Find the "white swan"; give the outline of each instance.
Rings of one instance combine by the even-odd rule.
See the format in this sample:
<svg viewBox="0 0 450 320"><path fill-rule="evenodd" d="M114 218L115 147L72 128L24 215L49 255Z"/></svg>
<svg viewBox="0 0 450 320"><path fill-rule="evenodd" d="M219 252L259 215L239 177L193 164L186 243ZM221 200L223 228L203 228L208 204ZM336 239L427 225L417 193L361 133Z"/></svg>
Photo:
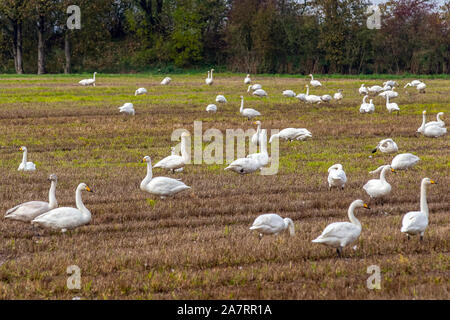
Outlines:
<svg viewBox="0 0 450 320"><path fill-rule="evenodd" d="M394 158L391 163L391 167L395 170L406 170L412 167L417 164L420 160L420 158L410 153L404 153L396 156Z"/></svg>
<svg viewBox="0 0 450 320"><path fill-rule="evenodd" d="M426 85L426 84L418 80L414 80L413 82L409 83L408 83L403 87L406 88L409 86L415 86L419 93L425 93Z"/></svg>
<svg viewBox="0 0 450 320"><path fill-rule="evenodd" d="M382 91L383 89L384 88L378 85L374 85L376 86L369 87L368 90L371 93L378 93Z"/></svg>
<svg viewBox="0 0 450 320"><path fill-rule="evenodd" d="M147 163L147 175L142 181L139 188L143 191L159 196L163 199L168 196L174 195L180 192L191 188L179 180L166 177L157 177L153 178L151 160L150 156L145 156L142 161Z"/></svg>
<svg viewBox="0 0 450 320"><path fill-rule="evenodd" d="M273 139L278 138L291 141L296 140L304 140L312 137L312 135L310 131L304 128L285 128L278 133L271 136L269 143L272 143Z"/></svg>
<svg viewBox="0 0 450 320"><path fill-rule="evenodd" d="M118 108L120 113L130 114L131 115L135 115L135 112L134 107L132 103L125 103L123 106L119 107Z"/></svg>
<svg viewBox="0 0 450 320"><path fill-rule="evenodd" d="M293 221L289 218L283 218L276 214L272 213L264 214L257 217L254 221L250 229L258 232L261 239L263 235L273 235L271 234L277 235L287 229L289 229L290 236L295 236L295 229Z"/></svg>
<svg viewBox="0 0 450 320"><path fill-rule="evenodd" d="M283 96L288 97L296 97L296 95L294 91L292 90L284 90L282 93Z"/></svg>
<svg viewBox="0 0 450 320"><path fill-rule="evenodd" d="M425 91L426 87L427 87L425 83L421 82L423 83L418 84L416 87L416 88L419 92L420 93L425 93Z"/></svg>
<svg viewBox="0 0 450 320"><path fill-rule="evenodd" d="M444 115L444 112L439 112L436 116L437 121L431 121L427 123L425 123L425 127L429 126L433 126L437 125L443 127L445 127L445 123L440 117ZM420 132L422 132L418 130L421 130L422 127L421 127L416 131ZM425 113L426 115L426 111L424 109L423 114ZM426 122L426 121L427 120L423 121Z"/></svg>
<svg viewBox="0 0 450 320"><path fill-rule="evenodd" d="M354 200L351 204L348 210L348 215L350 222L336 222L328 225L323 231L321 235L312 241L314 243L319 243L333 247L337 249L337 253L339 257L341 257L343 248L357 240L360 235L362 228L361 224L358 219L354 215L354 210L359 207L370 209L368 205L361 200Z"/></svg>
<svg viewBox="0 0 450 320"><path fill-rule="evenodd" d="M310 83L313 87L322 86L322 85L318 80L314 80L313 75L311 74L308 75L311 77Z"/></svg>
<svg viewBox="0 0 450 320"><path fill-rule="evenodd" d="M93 77L92 79L84 79L79 81L79 84L85 86L89 85L93 85L95 87L96 76L97 72L94 72Z"/></svg>
<svg viewBox="0 0 450 320"><path fill-rule="evenodd" d="M251 82L250 74L247 74L246 78L244 80L244 84L250 84Z"/></svg>
<svg viewBox="0 0 450 320"><path fill-rule="evenodd" d="M138 88L135 92L135 96L140 95L142 95L147 94L147 90L144 88Z"/></svg>
<svg viewBox="0 0 450 320"><path fill-rule="evenodd" d="M300 101L304 101L304 102L308 101L306 99L306 93L301 93L297 95L296 98L300 100Z"/></svg>
<svg viewBox="0 0 450 320"><path fill-rule="evenodd" d="M245 108L244 110L244 98L245 97L241 96L241 100L240 113L244 116L248 118L248 120L261 115L260 112L254 109L250 108Z"/></svg>
<svg viewBox="0 0 450 320"><path fill-rule="evenodd" d="M368 89L365 87L365 83L364 85L363 83L359 89L359 94L361 94L368 95L369 93Z"/></svg>
<svg viewBox="0 0 450 320"><path fill-rule="evenodd" d="M213 73L214 69L210 69L212 70L208 71L208 78L205 79L205 83L208 85L212 85L213 83Z"/></svg>
<svg viewBox="0 0 450 320"><path fill-rule="evenodd" d="M389 80L385 82L382 84L385 86L395 87L393 86L398 86L398 83L397 82L392 80Z"/></svg>
<svg viewBox="0 0 450 320"><path fill-rule="evenodd" d="M266 91L262 89L259 89L255 90L252 94L259 97L266 97L268 96Z"/></svg>
<svg viewBox="0 0 450 320"><path fill-rule="evenodd" d="M250 92L250 90L254 91L260 89L262 89L262 85L258 84L253 84L255 85L249 85L248 88L247 92Z"/></svg>
<svg viewBox="0 0 450 320"><path fill-rule="evenodd" d="M51 184L49 192L49 202L39 201L30 201L16 206L6 211L5 215L5 219L17 220L18 221L29 222L38 216L44 213L57 207L58 205L56 198L55 193L57 182L57 175L53 174L49 176L48 180L51 181Z"/></svg>
<svg viewBox="0 0 450 320"><path fill-rule="evenodd" d="M249 154L247 157L258 161L260 165L260 169L261 168L265 166L269 163L269 158L267 148L267 135L266 130L262 130L261 134L260 135L260 152L258 153Z"/></svg>
<svg viewBox="0 0 450 320"><path fill-rule="evenodd" d="M36 165L32 162L28 162L27 159L27 154L28 152L26 147L24 146L23 146L18 150L23 151L23 156L22 161L19 166L18 169L18 171L35 171L36 169Z"/></svg>
<svg viewBox="0 0 450 320"><path fill-rule="evenodd" d="M214 104L210 104L206 107L206 111L211 113L215 113L217 110L217 106Z"/></svg>
<svg viewBox="0 0 450 320"><path fill-rule="evenodd" d="M223 103L227 103L227 99L222 95L217 95L216 100L216 102Z"/></svg>
<svg viewBox="0 0 450 320"><path fill-rule="evenodd" d="M343 89L338 89L338 92L334 94L333 98L336 100L342 100L343 98L343 93L342 95Z"/></svg>
<svg viewBox="0 0 450 320"><path fill-rule="evenodd" d="M427 202L426 189L427 185L434 184L436 183L428 178L423 178L421 183L420 204L420 211L414 211L406 213L402 219L402 223L401 232L406 233L409 239L410 235L415 235L420 234L420 240L423 240L424 233L428 225L429 221L429 210Z"/></svg>
<svg viewBox="0 0 450 320"><path fill-rule="evenodd" d="M306 101L309 103L318 103L322 102L321 97L316 95L309 95L309 85L306 85L307 91L305 97Z"/></svg>
<svg viewBox="0 0 450 320"><path fill-rule="evenodd" d="M329 175L328 176L328 180L329 190L333 187L337 187L343 189L344 189L347 179L345 172L342 165L340 164L333 164L328 170Z"/></svg>
<svg viewBox="0 0 450 320"><path fill-rule="evenodd" d="M253 123L257 125L257 129L256 133L252 135L251 140L252 143L257 146L261 144L261 141L263 136L261 130L261 123L260 121L256 121Z"/></svg>
<svg viewBox="0 0 450 320"><path fill-rule="evenodd" d="M390 165L384 165L375 170L371 172L372 174L377 173L381 170L380 179L372 179L367 182L363 187L363 188L370 197L374 199L384 197L390 194L391 190L391 186L386 180L385 176L388 171L396 172Z"/></svg>
<svg viewBox="0 0 450 320"><path fill-rule="evenodd" d="M378 149L380 152L387 153L394 153L398 151L398 147L396 143L390 138L386 139L384 139L379 142L376 147L372 151L372 153L376 153Z"/></svg>
<svg viewBox="0 0 450 320"><path fill-rule="evenodd" d="M325 94L327 95L323 95L320 97L323 102L330 102L332 99L331 95Z"/></svg>
<svg viewBox="0 0 450 320"><path fill-rule="evenodd" d="M81 192L84 191L93 192L85 183L80 183L76 190L76 205L77 209L70 207L62 207L51 210L37 217L31 221L31 224L46 228L61 230L61 232L65 232L68 230L87 224L91 221L91 213L83 204L81 196Z"/></svg>
<svg viewBox="0 0 450 320"><path fill-rule="evenodd" d="M161 85L167 85L173 80L169 77L166 77L161 81Z"/></svg>
<svg viewBox="0 0 450 320"><path fill-rule="evenodd" d="M189 151L187 148L187 139L191 135L185 132L184 131L181 135L181 152L182 156L176 155L171 155L164 158L158 162L152 167L155 168L161 168L169 170L171 170L173 173L175 169L183 168L186 165L189 160Z"/></svg>
<svg viewBox="0 0 450 320"><path fill-rule="evenodd" d="M388 85L384 85L382 88L382 91L389 91L393 88L392 87Z"/></svg>
<svg viewBox="0 0 450 320"><path fill-rule="evenodd" d="M437 117L438 121L434 121L432 122L426 123L426 113L425 109L422 113L423 115L423 119L422 124L417 130L417 131L425 136L430 137L439 137L446 134L447 133L447 129L445 128L445 124L439 117L439 113L438 116Z"/></svg>
<svg viewBox="0 0 450 320"><path fill-rule="evenodd" d="M251 173L256 171L262 167L260 163L257 159L251 158L238 158L229 164L224 170L230 170L240 174L246 174Z"/></svg>
<svg viewBox="0 0 450 320"><path fill-rule="evenodd" d="M386 97L386 107L389 112L390 113L394 111L398 113L396 114L399 115L399 111L400 111L399 107L397 103L390 103L390 99L388 94Z"/></svg>
<svg viewBox="0 0 450 320"><path fill-rule="evenodd" d="M393 87L392 90L388 90L383 92L378 95L381 96L384 98L388 97L392 99L393 98L399 97L398 96L398 92L394 91L395 89L395 87Z"/></svg>
<svg viewBox="0 0 450 320"><path fill-rule="evenodd" d="M372 113L375 111L375 107L373 103L373 99L370 100L370 103L367 103L366 100L369 96L367 95L365 95L363 99L362 103L360 106L360 110L359 108L360 113Z"/></svg>

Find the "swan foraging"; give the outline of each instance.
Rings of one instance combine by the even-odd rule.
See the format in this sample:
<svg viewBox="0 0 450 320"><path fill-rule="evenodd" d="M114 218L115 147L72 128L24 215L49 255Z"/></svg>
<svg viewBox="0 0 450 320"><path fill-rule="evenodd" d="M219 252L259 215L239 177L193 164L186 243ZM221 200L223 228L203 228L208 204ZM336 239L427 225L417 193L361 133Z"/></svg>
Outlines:
<svg viewBox="0 0 450 320"><path fill-rule="evenodd" d="M312 78L311 79L310 84L314 87L321 86L323 85L317 80L314 80L313 75L311 74L308 75Z"/></svg>
<svg viewBox="0 0 450 320"><path fill-rule="evenodd" d="M262 89L262 85L258 84L253 84L255 85L249 85L248 88L247 92L250 92L250 90L254 91L260 89Z"/></svg>
<svg viewBox="0 0 450 320"><path fill-rule="evenodd" d="M394 158L391 163L391 167L395 170L406 170L412 167L417 164L420 160L420 158L410 153L404 153L396 156Z"/></svg>
<svg viewBox="0 0 450 320"><path fill-rule="evenodd" d="M140 95L142 95L147 94L147 90L144 88L138 88L135 92L135 96Z"/></svg>
<svg viewBox="0 0 450 320"><path fill-rule="evenodd" d="M216 102L223 103L227 103L227 99L222 95L217 95L216 100Z"/></svg>
<svg viewBox="0 0 450 320"><path fill-rule="evenodd" d="M272 143L273 139L278 138L291 141L296 140L304 140L308 138L311 138L312 136L311 132L304 128L285 128L278 133L271 136L269 143Z"/></svg>
<svg viewBox="0 0 450 320"><path fill-rule="evenodd" d="M420 81L416 80L412 81L414 82L408 83L403 87L406 88L409 86L415 86L419 93L425 93L426 85L426 84Z"/></svg>
<svg viewBox="0 0 450 320"><path fill-rule="evenodd" d="M188 163L189 159L189 151L187 148L187 141L190 135L184 131L181 135L181 152L182 156L176 155L173 154L164 158L158 162L152 167L155 168L161 168L165 169L170 170L173 172L177 169L182 168Z"/></svg>
<svg viewBox="0 0 450 320"><path fill-rule="evenodd" d="M18 169L18 171L35 171L36 169L36 165L32 162L28 162L27 159L27 154L28 152L26 147L24 146L23 146L18 150L23 151L23 156L22 161L19 166Z"/></svg>
<svg viewBox="0 0 450 320"><path fill-rule="evenodd" d="M228 164L230 165L223 170L230 170L240 174L246 174L251 173L256 171L262 167L260 163L257 159L253 158L239 158Z"/></svg>
<svg viewBox="0 0 450 320"><path fill-rule="evenodd" d="M288 97L296 97L296 95L294 91L292 90L284 90L282 93L283 96Z"/></svg>
<svg viewBox="0 0 450 320"><path fill-rule="evenodd" d="M379 150L384 153L394 153L398 151L398 147L397 145L392 139L388 138L388 139L381 140L376 147L372 151L372 153L376 153L378 149Z"/></svg>
<svg viewBox="0 0 450 320"><path fill-rule="evenodd" d="M266 97L268 96L265 90L261 89L256 89L258 90L255 90L252 94L259 97Z"/></svg>
<svg viewBox="0 0 450 320"><path fill-rule="evenodd" d="M51 183L49 194L49 202L39 201L31 201L23 203L12 208L6 211L4 218L18 221L29 222L38 216L44 213L57 207L58 205L56 198L55 193L57 182L57 177L55 174L51 174L48 179Z"/></svg>
<svg viewBox="0 0 450 320"><path fill-rule="evenodd" d="M173 80L169 77L166 77L161 81L161 85L167 85Z"/></svg>
<svg viewBox="0 0 450 320"><path fill-rule="evenodd" d="M245 97L241 96L241 100L240 113L244 116L248 118L248 120L261 115L257 110L250 108L245 108L244 110L244 98Z"/></svg>
<svg viewBox="0 0 450 320"><path fill-rule="evenodd" d="M342 95L343 89L339 89L337 93L334 94L333 98L336 100L342 100L343 98L343 93Z"/></svg>
<svg viewBox="0 0 450 320"><path fill-rule="evenodd" d="M397 113L398 116L400 111L399 107L397 103L390 103L390 99L388 94L386 97L386 107L389 112L390 113L394 111L398 112Z"/></svg>
<svg viewBox="0 0 450 320"><path fill-rule="evenodd" d="M383 91L383 87L376 85L375 86L369 87L368 90L370 93L378 93L382 91Z"/></svg>
<svg viewBox="0 0 450 320"><path fill-rule="evenodd" d="M142 181L139 188L143 191L159 196L163 199L168 196L174 195L180 192L191 188L179 180L166 177L153 177L152 170L151 159L149 156L145 156L142 161L143 163L147 163L147 175Z"/></svg>
<svg viewBox="0 0 450 320"><path fill-rule="evenodd" d="M84 79L79 81L79 84L84 86L93 85L95 88L95 83L96 79L95 77L97 73L98 72L94 72L93 77L92 79Z"/></svg>
<svg viewBox="0 0 450 320"><path fill-rule="evenodd" d="M255 145L257 146L261 144L261 142L263 135L261 131L261 123L260 121L256 121L252 124L256 124L257 125L257 129L256 133L252 135L251 142Z"/></svg>
<svg viewBox="0 0 450 320"><path fill-rule="evenodd" d="M211 113L215 113L217 110L217 106L214 104L210 104L206 107L206 111Z"/></svg>
<svg viewBox="0 0 450 320"><path fill-rule="evenodd" d="M77 209L70 207L62 207L51 210L37 217L31 221L31 224L46 228L61 230L61 232L65 232L68 230L76 228L83 225L88 224L91 220L91 213L84 205L81 196L82 191L94 192L84 183L80 183L76 190L76 205Z"/></svg>
<svg viewBox="0 0 450 320"><path fill-rule="evenodd" d="M213 83L213 73L214 69L210 69L212 70L208 71L208 77L205 79L205 83L208 85L212 85Z"/></svg>
<svg viewBox="0 0 450 320"><path fill-rule="evenodd" d="M343 166L340 164L333 164L328 170L329 175L328 176L328 180L329 190L333 187L339 187L344 190L344 187L347 181L347 179L344 169L343 171Z"/></svg>
<svg viewBox="0 0 450 320"><path fill-rule="evenodd" d="M320 97L323 102L330 102L332 99L331 95L323 95Z"/></svg>
<svg viewBox="0 0 450 320"><path fill-rule="evenodd" d="M412 211L405 214L402 220L401 232L406 233L409 239L410 235L415 235L420 234L420 240L423 240L424 233L428 225L429 221L429 210L427 202L426 187L431 184L435 184L435 182L428 178L423 178L421 182L420 203L420 211Z"/></svg>
<svg viewBox="0 0 450 320"><path fill-rule="evenodd" d="M323 231L321 235L312 241L314 243L319 243L333 247L337 249L338 257L341 257L343 248L357 240L360 235L362 228L361 224L358 219L354 215L354 210L359 207L362 207L366 209L370 209L368 205L361 200L354 200L351 204L348 210L348 215L350 222L336 222L328 225Z"/></svg>
<svg viewBox="0 0 450 320"><path fill-rule="evenodd" d="M439 137L446 134L447 130L445 127L445 123L438 117L443 114L442 112L437 115L437 121L426 123L426 113L425 109L422 113L423 115L423 119L422 124L417 130L417 132L421 133L425 136L430 137Z"/></svg>
<svg viewBox="0 0 450 320"><path fill-rule="evenodd" d="M398 83L397 82L392 80L389 80L385 82L382 84L385 86L395 87L393 86L398 86Z"/></svg>
<svg viewBox="0 0 450 320"><path fill-rule="evenodd" d="M363 83L359 89L359 94L361 94L368 95L369 93L368 89L366 88L364 84Z"/></svg>
<svg viewBox="0 0 450 320"><path fill-rule="evenodd" d="M388 97L392 99L393 98L399 97L398 96L398 92L394 91L395 87L393 87L392 90L388 90L383 92L378 95L381 96L384 98Z"/></svg>
<svg viewBox="0 0 450 320"><path fill-rule="evenodd" d="M371 172L372 174L377 173L381 170L380 179L372 179L367 182L363 187L363 188L370 197L374 199L384 197L390 194L391 190L391 186L386 180L385 176L388 171L396 172L390 165L384 165L375 170Z"/></svg>
<svg viewBox="0 0 450 320"><path fill-rule="evenodd" d="M135 115L135 112L134 107L132 103L125 103L124 105L118 108L120 113L130 114L131 115Z"/></svg>
<svg viewBox="0 0 450 320"><path fill-rule="evenodd" d="M373 103L373 99L370 99L370 103L366 103L366 99L370 96L366 95L365 95L363 99L362 103L359 110L361 114L362 113L372 113L375 111L375 107Z"/></svg>
<svg viewBox="0 0 450 320"><path fill-rule="evenodd" d="M263 214L257 217L254 221L250 229L259 232L259 236L261 239L263 235L273 235L271 234L277 235L287 229L289 229L290 236L295 236L295 229L293 221L289 218L283 218L276 214L272 213L267 214Z"/></svg>
<svg viewBox="0 0 450 320"><path fill-rule="evenodd" d="M244 80L244 84L250 84L251 82L250 74L247 74L246 78Z"/></svg>
<svg viewBox="0 0 450 320"><path fill-rule="evenodd" d="M321 103L322 101L321 97L316 95L309 95L309 85L306 85L307 91L305 97L306 101L309 103Z"/></svg>

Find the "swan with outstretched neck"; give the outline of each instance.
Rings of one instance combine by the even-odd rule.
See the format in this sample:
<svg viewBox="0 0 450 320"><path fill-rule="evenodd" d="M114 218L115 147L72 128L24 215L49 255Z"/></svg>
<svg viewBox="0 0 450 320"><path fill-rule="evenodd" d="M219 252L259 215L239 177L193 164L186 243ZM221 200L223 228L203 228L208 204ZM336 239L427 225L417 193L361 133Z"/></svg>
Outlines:
<svg viewBox="0 0 450 320"><path fill-rule="evenodd" d="M93 85L95 87L96 76L97 72L94 72L93 77L92 79L84 79L79 81L79 84L85 86L89 85Z"/></svg>
<svg viewBox="0 0 450 320"><path fill-rule="evenodd" d="M369 173L373 174L377 173L381 171L379 179L372 179L367 182L363 187L363 188L370 197L374 199L384 197L390 194L391 190L391 185L387 181L385 177L387 172L391 171L394 172L396 171L389 165L384 165L375 170Z"/></svg>
<svg viewBox="0 0 450 320"><path fill-rule="evenodd" d="M187 141L190 136L190 133L183 132L181 135L181 156L173 154L161 160L152 167L155 168L162 168L170 170L173 172L177 169L182 168L188 163L189 159L189 151L187 148Z"/></svg>
<svg viewBox="0 0 450 320"><path fill-rule="evenodd" d="M423 118L422 125L416 131L428 137L438 137L446 134L447 130L445 127L445 123L440 119L440 115L444 114L442 112L438 113L437 117L437 121L433 121L428 123L426 123L426 112L425 110L421 113L423 114Z"/></svg>
<svg viewBox="0 0 450 320"><path fill-rule="evenodd" d="M402 225L401 232L407 234L408 238L412 235L420 234L420 240L423 240L424 233L429 223L429 210L427 200L426 187L431 184L435 184L435 181L428 178L423 178L421 182L420 203L420 211L414 211L406 213L402 220Z"/></svg>
<svg viewBox="0 0 450 320"><path fill-rule="evenodd" d="M23 151L23 156L22 161L20 164L18 168L18 171L35 171L36 169L36 165L32 162L28 162L27 160L27 156L28 152L26 147L24 146L23 146L18 150Z"/></svg>
<svg viewBox="0 0 450 320"><path fill-rule="evenodd" d="M258 111L254 109L250 108L244 108L244 97L242 96L240 96L241 99L240 112L243 116L248 118L248 120L261 115L262 114Z"/></svg>

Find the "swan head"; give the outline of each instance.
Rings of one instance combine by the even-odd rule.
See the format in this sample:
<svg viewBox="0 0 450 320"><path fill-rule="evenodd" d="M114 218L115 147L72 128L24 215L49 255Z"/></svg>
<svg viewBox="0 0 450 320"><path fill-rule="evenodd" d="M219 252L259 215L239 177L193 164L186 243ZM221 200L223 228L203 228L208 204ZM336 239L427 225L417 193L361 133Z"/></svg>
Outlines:
<svg viewBox="0 0 450 320"><path fill-rule="evenodd" d="M427 115L425 114L427 113L425 109L422 113L423 115Z"/></svg>
<svg viewBox="0 0 450 320"><path fill-rule="evenodd" d="M329 173L331 170L343 170L343 168L342 164L335 164L331 166L328 170Z"/></svg>
<svg viewBox="0 0 450 320"><path fill-rule="evenodd" d="M246 77L250 77L250 73L249 75L248 73Z"/></svg>
<svg viewBox="0 0 450 320"><path fill-rule="evenodd" d="M253 124L260 125L261 125L261 123L258 119L258 121L254 121Z"/></svg>
<svg viewBox="0 0 450 320"><path fill-rule="evenodd" d="M181 137L188 137L191 135L189 133L185 132L184 131L181 135Z"/></svg>
<svg viewBox="0 0 450 320"><path fill-rule="evenodd" d="M23 152L27 151L27 148L25 146L21 146L19 149L19 151L25 151Z"/></svg>
<svg viewBox="0 0 450 320"><path fill-rule="evenodd" d="M362 207L366 209L370 209L371 208L367 205L369 204L364 203L364 201L360 199L356 200L351 203L351 206L358 207Z"/></svg>
<svg viewBox="0 0 450 320"><path fill-rule="evenodd" d="M308 76L312 77L314 75L310 74Z"/></svg>
<svg viewBox="0 0 450 320"><path fill-rule="evenodd" d="M142 160L142 163L151 163L151 158L149 156L145 156Z"/></svg>
<svg viewBox="0 0 450 320"><path fill-rule="evenodd" d="M243 100L245 98L242 96L239 97Z"/></svg>
<svg viewBox="0 0 450 320"><path fill-rule="evenodd" d="M93 193L93 191L88 185L84 183L80 183L78 187L78 189L89 192Z"/></svg>
<svg viewBox="0 0 450 320"><path fill-rule="evenodd" d="M338 89L338 92L343 92L343 89Z"/></svg>
<svg viewBox="0 0 450 320"><path fill-rule="evenodd" d="M57 175L55 174L51 174L48 179L48 181L52 181L57 182Z"/></svg>
<svg viewBox="0 0 450 320"><path fill-rule="evenodd" d="M423 178L422 181L423 184L427 184L427 185L431 184L435 184L437 183L433 180L429 178Z"/></svg>
<svg viewBox="0 0 450 320"><path fill-rule="evenodd" d="M442 117L444 114L444 112L439 112L437 115L440 117Z"/></svg>

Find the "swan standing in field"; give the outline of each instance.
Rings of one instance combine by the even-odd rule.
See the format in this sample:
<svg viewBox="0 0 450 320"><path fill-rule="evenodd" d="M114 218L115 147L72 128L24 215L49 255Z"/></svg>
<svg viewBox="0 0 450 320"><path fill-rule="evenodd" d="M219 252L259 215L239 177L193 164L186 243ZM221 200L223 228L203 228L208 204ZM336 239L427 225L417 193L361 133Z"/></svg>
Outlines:
<svg viewBox="0 0 450 320"><path fill-rule="evenodd" d="M374 85L376 86L369 87L368 90L371 93L376 93L374 94L381 92L383 89L384 88L378 85Z"/></svg>
<svg viewBox="0 0 450 320"><path fill-rule="evenodd" d="M414 211L406 213L402 219L402 223L401 232L407 234L408 240L411 235L415 235L420 234L420 240L423 240L424 233L429 223L429 210L427 202L426 187L431 184L435 184L435 182L428 178L423 178L421 183L420 202L420 211Z"/></svg>
<svg viewBox="0 0 450 320"><path fill-rule="evenodd" d="M173 154L164 158L158 162L152 167L155 168L161 168L169 170L173 171L172 172L172 173L177 169L182 168L186 165L189 160L189 151L187 148L187 139L189 138L190 134L183 132L181 135L181 152L182 156L176 155Z"/></svg>
<svg viewBox="0 0 450 320"><path fill-rule="evenodd" d="M419 81L417 84L417 82L413 84L413 82L409 83L408 83L403 87L406 88L409 86L415 86L416 88L419 92L420 93L425 93L426 85L425 83ZM417 81L419 80L414 80Z"/></svg>
<svg viewBox="0 0 450 320"><path fill-rule="evenodd" d="M377 151L378 150L383 153L394 153L398 151L398 147L396 143L390 138L382 140L381 140L376 147L372 151L372 153L376 153Z"/></svg>
<svg viewBox="0 0 450 320"><path fill-rule="evenodd" d="M149 156L145 156L141 162L147 163L147 175L142 181L139 188L143 191L159 196L163 199L168 196L174 195L180 192L191 188L179 180L167 177L153 177L152 170L151 159Z"/></svg>
<svg viewBox="0 0 450 320"><path fill-rule="evenodd" d="M258 90L255 90L252 94L259 97L266 97L268 96L265 90L261 89L256 89Z"/></svg>
<svg viewBox="0 0 450 320"><path fill-rule="evenodd" d="M337 187L343 189L347 181L347 179L344 169L343 171L343 166L340 164L333 164L328 170L329 175L328 176L328 181L329 189L330 191L332 187Z"/></svg>
<svg viewBox="0 0 450 320"><path fill-rule="evenodd" d="M417 130L417 131L425 136L430 137L439 137L446 134L447 133L447 129L445 127L445 123L438 117L443 114L442 112L438 113L437 117L437 121L426 123L426 112L425 109L422 113L423 115L423 119L422 124Z"/></svg>
<svg viewBox="0 0 450 320"><path fill-rule="evenodd" d="M334 94L333 98L336 100L338 100L338 101L343 99L343 93L342 95L343 89L338 89L338 92Z"/></svg>
<svg viewBox="0 0 450 320"><path fill-rule="evenodd" d="M76 205L77 209L70 207L62 207L51 210L37 217L31 221L31 224L46 228L61 230L61 232L65 232L68 230L76 228L83 225L88 224L91 220L91 213L84 205L81 196L82 191L94 192L84 183L80 183L76 190Z"/></svg>
<svg viewBox="0 0 450 320"><path fill-rule="evenodd" d="M366 100L369 96L367 95L365 95L363 99L362 103L359 110L361 114L362 113L372 113L375 111L375 107L371 98L370 103L367 103Z"/></svg>
<svg viewBox="0 0 450 320"><path fill-rule="evenodd" d="M36 169L36 165L32 162L28 162L27 159L27 154L28 152L26 147L24 146L23 146L18 150L23 151L23 156L22 161L19 166L18 169L18 171L35 171Z"/></svg>
<svg viewBox="0 0 450 320"><path fill-rule="evenodd" d="M161 85L167 85L173 80L169 77L166 77L161 81Z"/></svg>
<svg viewBox="0 0 450 320"><path fill-rule="evenodd" d="M398 83L397 82L392 80L389 80L383 83L384 86L389 86L393 88L394 86L398 86Z"/></svg>
<svg viewBox="0 0 450 320"><path fill-rule="evenodd" d="M390 103L390 99L388 94L386 97L386 107L389 112L390 113L394 111L398 113L396 114L399 115L399 111L400 111L399 107L397 103Z"/></svg>
<svg viewBox="0 0 450 320"><path fill-rule="evenodd" d="M395 170L406 170L416 165L420 160L420 158L410 153L405 153L395 156L391 163L391 167Z"/></svg>
<svg viewBox="0 0 450 320"><path fill-rule="evenodd" d="M223 103L227 103L227 99L222 95L217 95L216 100L216 102Z"/></svg>
<svg viewBox="0 0 450 320"><path fill-rule="evenodd" d="M284 90L282 93L283 96L288 97L296 97L296 95L294 91L292 90Z"/></svg>
<svg viewBox="0 0 450 320"><path fill-rule="evenodd" d="M228 170L233 171L240 174L246 174L251 173L256 171L262 167L258 159L254 158L249 158L245 157L247 158L239 158L230 163L224 170Z"/></svg>
<svg viewBox="0 0 450 320"><path fill-rule="evenodd" d="M326 94L328 95L323 95L320 97L323 102L330 102L332 99L331 95L330 95Z"/></svg>
<svg viewBox="0 0 450 320"><path fill-rule="evenodd" d="M134 107L132 103L125 103L124 105L118 108L120 113L130 114L131 115L135 115L135 112Z"/></svg>
<svg viewBox="0 0 450 320"><path fill-rule="evenodd" d="M6 211L4 218L18 221L29 222L38 216L44 213L57 207L58 205L56 198L55 193L57 182L57 175L53 174L49 176L48 180L51 181L51 184L49 192L49 202L39 201L30 201L16 206Z"/></svg>
<svg viewBox="0 0 450 320"><path fill-rule="evenodd" d="M392 99L393 98L399 97L398 96L398 92L394 91L395 87L393 87L392 90L388 90L383 92L378 95L381 96L384 98L388 97Z"/></svg>
<svg viewBox="0 0 450 320"><path fill-rule="evenodd" d="M262 89L262 85L258 84L253 84L255 85L249 85L248 88L247 92L250 92L250 90L254 91L260 89Z"/></svg>
<svg viewBox="0 0 450 320"><path fill-rule="evenodd" d="M312 136L311 132L304 128L285 128L278 133L271 136L269 143L272 143L273 139L277 138L291 141L296 140L304 140L308 138L311 138Z"/></svg>
<svg viewBox="0 0 450 320"><path fill-rule="evenodd" d="M322 85L318 80L314 80L313 75L311 74L308 75L311 77L310 83L313 87L322 86Z"/></svg>
<svg viewBox="0 0 450 320"><path fill-rule="evenodd" d="M246 78L244 80L244 84L250 84L251 82L250 74L247 74Z"/></svg>
<svg viewBox="0 0 450 320"><path fill-rule="evenodd" d="M147 90L144 88L138 88L135 92L135 96L147 94Z"/></svg>
<svg viewBox="0 0 450 320"><path fill-rule="evenodd" d="M289 218L283 218L276 214L272 213L267 214L263 214L257 217L254 221L250 229L259 232L259 237L261 238L265 235L277 235L287 229L289 229L290 236L295 236L295 229L293 221Z"/></svg>
<svg viewBox="0 0 450 320"><path fill-rule="evenodd" d="M248 120L261 115L257 110L250 108L245 108L244 110L244 98L245 97L241 96L241 100L240 113L244 116L248 118Z"/></svg>
<svg viewBox="0 0 450 320"><path fill-rule="evenodd" d="M306 85L307 91L305 97L305 98L308 103L318 103L322 102L322 100L320 96L314 95L309 95L309 85Z"/></svg>
<svg viewBox="0 0 450 320"><path fill-rule="evenodd" d="M370 198L375 199L384 197L390 194L391 190L391 186L386 180L385 176L388 171L396 172L390 165L384 165L375 170L371 172L372 174L377 173L381 170L380 179L372 179L367 182L363 187L363 188L370 197Z"/></svg>
<svg viewBox="0 0 450 320"><path fill-rule="evenodd" d="M252 136L251 141L253 144L257 146L261 144L261 141L263 137L263 135L261 131L261 123L260 121L256 121L253 123L257 125L257 129L256 133Z"/></svg>
<svg viewBox="0 0 450 320"><path fill-rule="evenodd" d="M206 111L211 113L215 113L217 110L217 106L214 104L210 104L206 107Z"/></svg>
<svg viewBox="0 0 450 320"><path fill-rule="evenodd" d="M359 89L359 94L361 94L368 95L369 93L368 89L365 87L365 83L364 85L363 83Z"/></svg>
<svg viewBox="0 0 450 320"><path fill-rule="evenodd" d="M329 225L324 229L321 235L312 241L314 243L319 243L333 247L337 249L338 257L342 257L342 251L344 247L352 243L357 240L360 235L362 228L361 224L358 219L354 215L354 210L359 207L362 207L366 209L370 209L368 205L361 200L354 200L351 204L348 210L348 215L350 222L336 222Z"/></svg>
<svg viewBox="0 0 450 320"><path fill-rule="evenodd" d="M84 79L80 81L79 80L79 84L84 86L93 85L95 87L96 76L97 72L94 72L93 77L92 79Z"/></svg>
<svg viewBox="0 0 450 320"><path fill-rule="evenodd" d="M208 71L208 77L205 79L205 83L208 85L212 85L213 83L213 73L214 69L210 69L212 70Z"/></svg>

